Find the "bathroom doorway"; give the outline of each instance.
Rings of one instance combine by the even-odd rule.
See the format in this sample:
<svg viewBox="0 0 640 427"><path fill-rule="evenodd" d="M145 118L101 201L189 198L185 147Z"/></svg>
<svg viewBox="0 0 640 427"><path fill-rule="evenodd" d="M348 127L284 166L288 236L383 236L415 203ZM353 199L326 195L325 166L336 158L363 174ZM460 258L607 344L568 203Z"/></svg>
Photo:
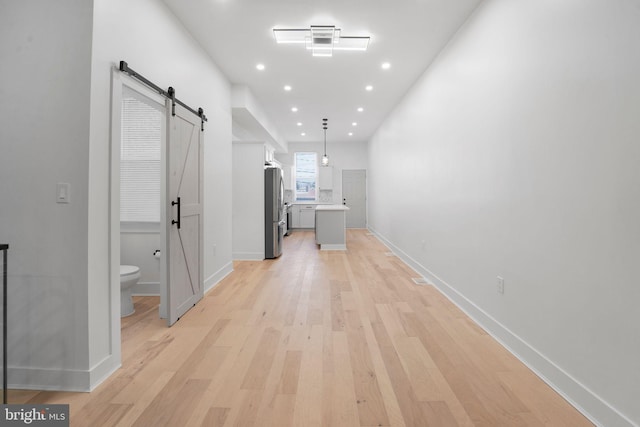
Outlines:
<svg viewBox="0 0 640 427"><path fill-rule="evenodd" d="M122 90L121 112L120 151L120 255L121 275L126 270L134 280L121 280L121 316L133 315L134 308L130 294L141 295L161 295L161 272L162 246L161 238L162 148L166 139L166 128L165 105L154 100L139 91L125 85Z"/></svg>
<svg viewBox="0 0 640 427"><path fill-rule="evenodd" d="M121 328L131 322L121 317L122 298L120 266L124 264L139 268L139 278L131 290L134 295L155 295L161 307L167 298L162 292L164 278L162 272L166 270L165 246L162 207L166 205L165 186L166 168L163 164L163 155L167 142L167 100L139 82L114 68L112 74L110 208L110 249L109 254L111 294L110 314L112 355L120 361L123 337ZM137 307L133 309L139 314L141 308L148 312L148 307ZM159 309L157 305L155 309L156 316L160 320ZM129 317L137 317L135 313Z"/></svg>
<svg viewBox="0 0 640 427"><path fill-rule="evenodd" d="M110 260L112 308L112 345L116 345L120 337L115 335L120 328L120 313L116 311L120 297L120 263L134 265L140 267L140 279L132 293L139 295L156 295L160 297L159 315L170 326L203 297L202 247L203 151L201 118L179 103L172 105L171 101L138 81L114 68L112 76L112 148L111 153Z"/></svg>

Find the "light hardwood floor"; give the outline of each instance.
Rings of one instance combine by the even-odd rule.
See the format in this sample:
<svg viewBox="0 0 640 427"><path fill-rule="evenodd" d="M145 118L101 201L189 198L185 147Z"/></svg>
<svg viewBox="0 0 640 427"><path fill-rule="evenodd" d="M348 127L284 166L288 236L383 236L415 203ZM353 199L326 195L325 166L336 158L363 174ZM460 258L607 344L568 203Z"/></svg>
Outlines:
<svg viewBox="0 0 640 427"><path fill-rule="evenodd" d="M122 320L123 367L91 393L11 391L10 403L70 403L71 426L436 426L562 426L573 427L593 425L431 286L417 286L410 279L418 275L395 257L385 255L389 250L365 230L348 230L348 252L318 252L312 232L296 232L285 238L283 256L276 260L234 263L235 271L170 329L157 318L157 298L137 298L135 315Z"/></svg>

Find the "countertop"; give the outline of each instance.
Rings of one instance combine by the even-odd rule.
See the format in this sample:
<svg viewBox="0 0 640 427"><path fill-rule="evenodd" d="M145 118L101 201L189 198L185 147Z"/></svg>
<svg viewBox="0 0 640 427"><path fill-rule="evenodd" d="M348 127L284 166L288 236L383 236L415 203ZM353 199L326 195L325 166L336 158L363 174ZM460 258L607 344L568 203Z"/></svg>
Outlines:
<svg viewBox="0 0 640 427"><path fill-rule="evenodd" d="M324 205L318 205L316 208L317 211L345 211L350 209L350 208L344 205L340 204L334 204L326 205L322 204Z"/></svg>
<svg viewBox="0 0 640 427"><path fill-rule="evenodd" d="M331 205L335 204L331 202L326 202L308 201L298 201L294 202L290 202L289 205L293 206L298 205Z"/></svg>

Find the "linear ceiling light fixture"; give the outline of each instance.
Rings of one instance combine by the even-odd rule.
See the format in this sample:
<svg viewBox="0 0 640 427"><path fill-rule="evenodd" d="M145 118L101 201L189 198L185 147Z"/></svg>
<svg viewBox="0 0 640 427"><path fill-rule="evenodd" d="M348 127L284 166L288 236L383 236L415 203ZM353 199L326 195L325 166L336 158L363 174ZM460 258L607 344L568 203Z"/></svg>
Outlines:
<svg viewBox="0 0 640 427"><path fill-rule="evenodd" d="M341 29L331 26L312 26L308 29L273 29L274 36L277 43L282 44L305 44L306 50L311 50L313 56L323 56L328 57L332 56L334 50L366 51L370 40L370 36L341 36Z"/></svg>

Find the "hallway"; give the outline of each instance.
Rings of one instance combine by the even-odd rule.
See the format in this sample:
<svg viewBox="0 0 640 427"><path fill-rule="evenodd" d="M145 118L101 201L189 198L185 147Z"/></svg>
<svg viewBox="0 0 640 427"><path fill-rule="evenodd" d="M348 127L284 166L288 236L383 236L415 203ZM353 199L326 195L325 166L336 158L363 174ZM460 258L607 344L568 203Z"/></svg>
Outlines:
<svg viewBox="0 0 640 427"><path fill-rule="evenodd" d="M10 391L10 403L70 403L71 426L235 426L493 426L591 426L587 420L432 287L415 285L410 278L418 276L366 230L348 230L348 252L318 252L312 231L299 231L284 239L284 253L278 260L235 262L234 271L170 329L165 328L153 305L137 305L136 319L123 321L123 367L91 393Z"/></svg>

